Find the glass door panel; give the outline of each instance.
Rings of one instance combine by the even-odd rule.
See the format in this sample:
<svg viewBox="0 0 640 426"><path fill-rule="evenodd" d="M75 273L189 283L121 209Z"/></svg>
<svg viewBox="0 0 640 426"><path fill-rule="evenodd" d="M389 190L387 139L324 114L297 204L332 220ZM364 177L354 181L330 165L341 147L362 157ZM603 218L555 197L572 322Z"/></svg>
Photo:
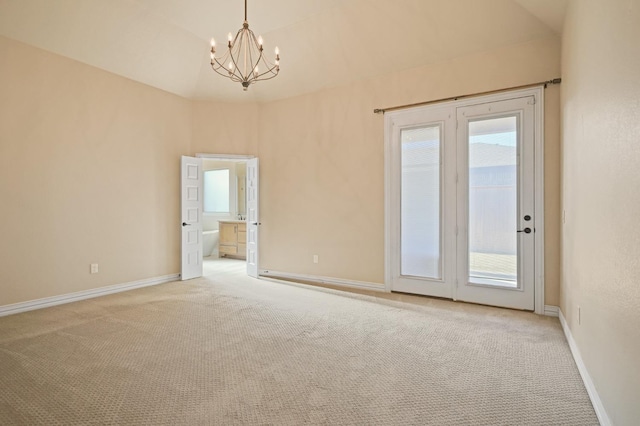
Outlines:
<svg viewBox="0 0 640 426"><path fill-rule="evenodd" d="M518 116L508 116L472 121L468 123L468 260L470 283L511 288L518 288L518 249L517 229L518 219Z"/></svg>
<svg viewBox="0 0 640 426"><path fill-rule="evenodd" d="M442 279L441 236L440 216L441 205L441 130L439 125L402 130L400 139L401 147L401 196L400 275L436 279Z"/></svg>

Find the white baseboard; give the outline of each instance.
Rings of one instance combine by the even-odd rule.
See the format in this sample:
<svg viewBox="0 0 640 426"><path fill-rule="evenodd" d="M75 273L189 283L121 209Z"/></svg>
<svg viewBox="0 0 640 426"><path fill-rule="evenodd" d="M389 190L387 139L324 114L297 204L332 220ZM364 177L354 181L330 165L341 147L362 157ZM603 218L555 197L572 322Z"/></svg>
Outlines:
<svg viewBox="0 0 640 426"><path fill-rule="evenodd" d="M550 305L544 305L544 315L547 316L555 317L559 317L559 308L558 306Z"/></svg>
<svg viewBox="0 0 640 426"><path fill-rule="evenodd" d="M177 280L181 274L172 274L163 276L114 285L56 296L39 299L7 305L0 306L0 317L23 312L59 305L82 300L125 291L150 286L161 284Z"/></svg>
<svg viewBox="0 0 640 426"><path fill-rule="evenodd" d="M333 285L337 286L371 290L383 292L386 292L384 285L368 282L344 279L329 277L292 273L270 270L261 270L259 275L265 277L279 278L312 282L316 283Z"/></svg>
<svg viewBox="0 0 640 426"><path fill-rule="evenodd" d="M561 310L559 310L559 318L565 335L573 356L589 396L599 421L602 426L611 426L612 424L607 414L603 404L598 394L594 384L588 372L576 343L573 337L570 329L563 315Z"/></svg>

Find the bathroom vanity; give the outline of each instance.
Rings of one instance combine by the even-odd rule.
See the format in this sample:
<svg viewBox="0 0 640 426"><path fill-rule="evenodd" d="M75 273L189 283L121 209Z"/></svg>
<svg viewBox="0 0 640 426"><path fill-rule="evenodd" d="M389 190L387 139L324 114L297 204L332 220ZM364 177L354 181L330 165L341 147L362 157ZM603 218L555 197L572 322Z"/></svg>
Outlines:
<svg viewBox="0 0 640 426"><path fill-rule="evenodd" d="M246 259L246 221L219 221L219 245L218 249L220 257L230 257L242 259Z"/></svg>

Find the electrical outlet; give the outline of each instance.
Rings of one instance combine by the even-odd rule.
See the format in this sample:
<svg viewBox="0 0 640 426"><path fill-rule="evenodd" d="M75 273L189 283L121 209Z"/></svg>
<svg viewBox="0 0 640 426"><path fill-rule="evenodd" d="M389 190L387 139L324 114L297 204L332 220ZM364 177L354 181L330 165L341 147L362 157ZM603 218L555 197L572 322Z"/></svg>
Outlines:
<svg viewBox="0 0 640 426"><path fill-rule="evenodd" d="M313 263L318 264L319 262L319 256L317 255L313 255Z"/></svg>
<svg viewBox="0 0 640 426"><path fill-rule="evenodd" d="M90 265L90 272L91 274L95 274L99 272L99 265L96 263L94 263Z"/></svg>

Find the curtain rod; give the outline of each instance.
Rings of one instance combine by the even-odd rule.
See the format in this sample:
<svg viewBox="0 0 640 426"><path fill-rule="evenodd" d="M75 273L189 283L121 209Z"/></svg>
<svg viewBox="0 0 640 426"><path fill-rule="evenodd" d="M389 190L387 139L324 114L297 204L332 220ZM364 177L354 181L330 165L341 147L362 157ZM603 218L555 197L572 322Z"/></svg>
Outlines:
<svg viewBox="0 0 640 426"><path fill-rule="evenodd" d="M543 85L545 89L549 85L553 85L560 84L562 80L561 78L554 78L554 79L546 81L502 89L495 90L457 96L428 101L385 108L375 109L372 111L376 114L383 114L386 112L402 109L420 106L448 101L455 101L464 98L473 97L497 93L507 91L535 87Z"/></svg>

